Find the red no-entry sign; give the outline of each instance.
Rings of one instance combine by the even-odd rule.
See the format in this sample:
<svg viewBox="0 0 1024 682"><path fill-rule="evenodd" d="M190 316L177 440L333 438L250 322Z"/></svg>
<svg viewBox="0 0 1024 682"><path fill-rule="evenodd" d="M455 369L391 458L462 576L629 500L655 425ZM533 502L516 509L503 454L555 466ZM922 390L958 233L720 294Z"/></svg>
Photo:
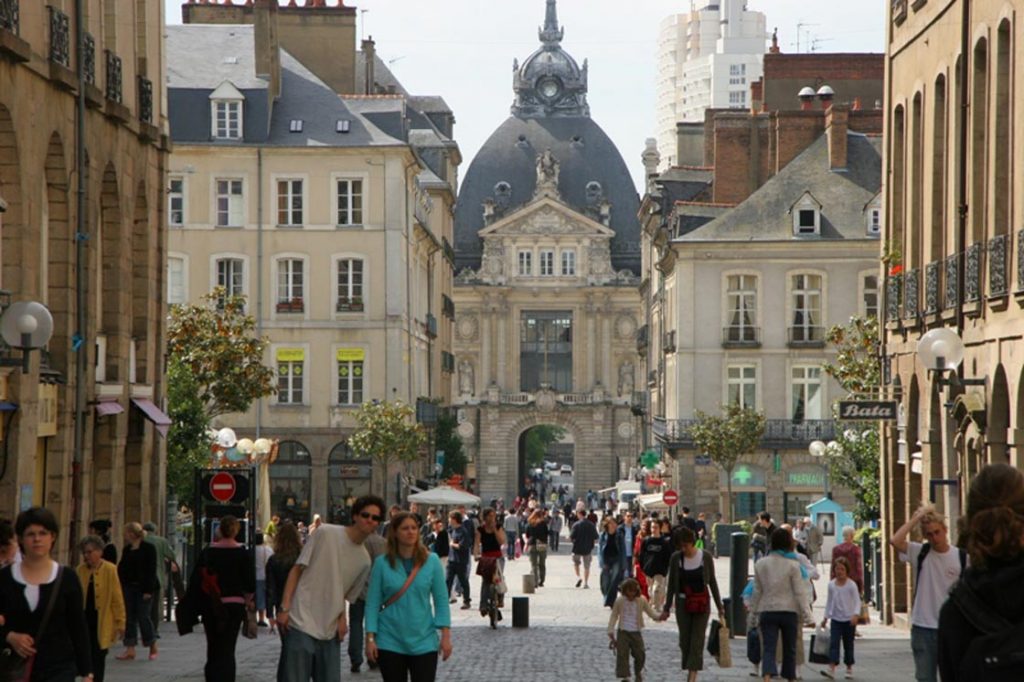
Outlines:
<svg viewBox="0 0 1024 682"><path fill-rule="evenodd" d="M211 497L220 502L228 502L235 496L236 490L236 484L234 476L229 473L221 471L215 474L210 480L209 488Z"/></svg>
<svg viewBox="0 0 1024 682"><path fill-rule="evenodd" d="M678 503L679 499L678 493L674 490L668 490L663 493L663 501L666 505L670 506L674 506Z"/></svg>

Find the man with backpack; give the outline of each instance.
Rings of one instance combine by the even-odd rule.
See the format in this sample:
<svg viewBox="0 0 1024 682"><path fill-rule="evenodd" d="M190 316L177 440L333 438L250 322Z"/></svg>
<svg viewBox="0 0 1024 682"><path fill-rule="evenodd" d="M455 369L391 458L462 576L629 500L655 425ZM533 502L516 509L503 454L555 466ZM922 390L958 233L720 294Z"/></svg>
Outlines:
<svg viewBox="0 0 1024 682"><path fill-rule="evenodd" d="M889 539L890 544L898 552L901 559L911 564L915 576L911 620L911 642L915 666L915 679L919 682L937 682L939 612L951 589L967 565L967 555L964 550L950 545L945 519L937 513L930 504L921 508ZM918 525L926 542L920 543L908 540L911 530Z"/></svg>

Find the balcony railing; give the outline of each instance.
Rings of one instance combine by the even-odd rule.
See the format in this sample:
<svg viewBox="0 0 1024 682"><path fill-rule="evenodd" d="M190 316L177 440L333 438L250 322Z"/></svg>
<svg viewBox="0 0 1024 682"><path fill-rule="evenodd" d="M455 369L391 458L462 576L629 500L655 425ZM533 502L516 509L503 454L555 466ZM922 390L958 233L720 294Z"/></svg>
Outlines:
<svg viewBox="0 0 1024 682"><path fill-rule="evenodd" d="M50 30L50 46L49 57L50 61L66 67L70 67L69 19L67 14L52 6L48 6Z"/></svg>
<svg viewBox="0 0 1024 682"><path fill-rule="evenodd" d="M500 404L524 406L530 404L534 399L532 394L525 392L520 392L518 393L502 393L500 396Z"/></svg>
<svg viewBox="0 0 1024 682"><path fill-rule="evenodd" d="M891 5L892 21L898 24L902 23L907 17L907 0L891 0Z"/></svg>
<svg viewBox="0 0 1024 682"><path fill-rule="evenodd" d="M436 317L431 313L426 314L425 328L427 336L431 338L436 338L438 334L438 322Z"/></svg>
<svg viewBox="0 0 1024 682"><path fill-rule="evenodd" d="M925 306L924 313L931 314L937 313L940 309L940 290L941 262L932 262L927 265L925 269Z"/></svg>
<svg viewBox="0 0 1024 682"><path fill-rule="evenodd" d="M1009 290L1009 275L1007 258L1009 246L1009 235L1005 234L992 238L988 243L989 295L994 296L1002 296L1007 294Z"/></svg>
<svg viewBox="0 0 1024 682"><path fill-rule="evenodd" d="M96 82L95 45L95 40L91 34L85 33L83 39L82 61L85 81L87 84L95 86Z"/></svg>
<svg viewBox="0 0 1024 682"><path fill-rule="evenodd" d="M153 123L153 88L152 81L139 75L138 80L138 93L139 103L138 116L141 121L148 123Z"/></svg>
<svg viewBox="0 0 1024 682"><path fill-rule="evenodd" d="M105 93L107 99L119 104L122 103L122 59L109 50L105 50L106 60L106 88Z"/></svg>
<svg viewBox="0 0 1024 682"><path fill-rule="evenodd" d="M756 347L761 345L760 332L760 328L754 326L736 325L732 325L723 328L722 335L722 345L725 347Z"/></svg>
<svg viewBox="0 0 1024 682"><path fill-rule="evenodd" d="M5 29L18 35L19 29L19 0L0 0L0 29Z"/></svg>
<svg viewBox="0 0 1024 682"><path fill-rule="evenodd" d="M455 306L453 300L448 296L442 293L442 314L452 320L455 320Z"/></svg>
<svg viewBox="0 0 1024 682"><path fill-rule="evenodd" d="M565 393L558 396L558 401L565 405L589 405L594 403L594 397L592 393Z"/></svg>
<svg viewBox="0 0 1024 682"><path fill-rule="evenodd" d="M950 255L944 261L945 265L944 282L945 284L944 309L954 309L959 303L959 294L958 290L959 282L959 255Z"/></svg>
<svg viewBox="0 0 1024 682"><path fill-rule="evenodd" d="M980 301L982 295L982 281L981 277L982 271L983 244L979 242L969 245L965 253L965 279L964 283L965 291L965 301L970 302Z"/></svg>
<svg viewBox="0 0 1024 682"><path fill-rule="evenodd" d="M788 327L788 345L792 346L809 347L819 347L825 345L825 328L822 326L815 326L802 325Z"/></svg>
<svg viewBox="0 0 1024 682"><path fill-rule="evenodd" d="M276 303L276 313L300 313L304 312L304 300L301 298L293 298L286 300L281 300Z"/></svg>
<svg viewBox="0 0 1024 682"><path fill-rule="evenodd" d="M638 353L645 354L649 346L649 329L648 325L644 325L638 329L636 333L636 348Z"/></svg>
<svg viewBox="0 0 1024 682"><path fill-rule="evenodd" d="M900 313L902 279L897 276L889 276L886 281L886 294L885 309L886 313L885 317L887 322L899 321Z"/></svg>
<svg viewBox="0 0 1024 682"><path fill-rule="evenodd" d="M441 366L442 372L450 373L454 373L455 369L455 357L452 353L445 351L441 351Z"/></svg>
<svg viewBox="0 0 1024 682"><path fill-rule="evenodd" d="M662 352L665 353L671 353L676 351L676 330L672 330L664 333L663 337Z"/></svg>
<svg viewBox="0 0 1024 682"><path fill-rule="evenodd" d="M912 269L905 273L904 278L904 316L909 319L916 320L919 315L919 303L920 273L919 269Z"/></svg>
<svg viewBox="0 0 1024 682"><path fill-rule="evenodd" d="M455 266L455 251L454 249L446 237L442 237L442 247L444 256L453 269Z"/></svg>
<svg viewBox="0 0 1024 682"><path fill-rule="evenodd" d="M761 441L761 448L805 448L815 440L829 441L835 437L835 420L809 420L767 419ZM696 447L688 430L699 421L694 419L660 420L655 418L652 430L658 439L671 446L687 448Z"/></svg>
<svg viewBox="0 0 1024 682"><path fill-rule="evenodd" d="M336 312L362 312L364 309L364 304L362 298L358 297L349 298L341 297L337 300L336 307Z"/></svg>

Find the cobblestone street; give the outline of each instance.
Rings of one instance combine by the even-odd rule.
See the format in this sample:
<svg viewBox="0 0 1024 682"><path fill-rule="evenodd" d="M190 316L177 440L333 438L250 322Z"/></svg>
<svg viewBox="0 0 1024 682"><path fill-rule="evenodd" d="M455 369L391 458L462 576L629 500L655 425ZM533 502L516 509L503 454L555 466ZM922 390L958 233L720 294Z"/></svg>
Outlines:
<svg viewBox="0 0 1024 682"><path fill-rule="evenodd" d="M560 553L549 556L546 586L530 597L530 629L511 629L511 608L505 608L505 618L497 631L490 631L477 611L453 611L453 657L439 666L438 682L517 681L542 682L585 680L614 681L614 653L608 650L605 630L609 611L602 606L596 573L592 578L593 590L576 589L567 544L562 545ZM206 646L201 632L178 638L171 624L163 624L159 661L113 661L114 649L108 658L107 679L113 682L189 682L201 680ZM900 682L914 679L908 634L884 626L870 625L859 628L864 636L856 641L856 679L878 682ZM645 682L668 682L682 679L674 621L649 625L644 635L648 650ZM263 682L273 680L279 648L278 638L261 633L257 640L238 640L238 682ZM745 661L745 639L733 639L732 644L734 667L724 671L709 656L701 680L751 680L752 666ZM513 595L520 594L521 576L530 566L523 558L508 564L508 579ZM343 657L343 680L377 680L379 675L364 668L360 674L350 674L347 657ZM724 592L728 583L728 559L717 561L718 580ZM804 680L818 679L821 666L806 665L801 669ZM824 600L818 599L815 617L820 618ZM819 595L826 593L824 580L816 585ZM474 576L474 592L479 579ZM810 633L805 630L805 645Z"/></svg>

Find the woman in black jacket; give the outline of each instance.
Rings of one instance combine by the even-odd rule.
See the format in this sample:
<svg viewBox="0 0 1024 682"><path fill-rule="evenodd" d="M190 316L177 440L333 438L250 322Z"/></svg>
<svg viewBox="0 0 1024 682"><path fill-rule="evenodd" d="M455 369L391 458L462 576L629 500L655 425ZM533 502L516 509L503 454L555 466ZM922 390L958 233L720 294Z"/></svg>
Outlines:
<svg viewBox="0 0 1024 682"><path fill-rule="evenodd" d="M207 662L204 668L206 682L234 682L236 669L235 650L241 624L245 618L247 608L255 608L254 597L256 587L254 562L249 551L235 540L240 527L239 521L234 516L225 516L220 519L219 533L221 538L202 549L191 576L186 597L196 604L203 623L207 644Z"/></svg>
<svg viewBox="0 0 1024 682"><path fill-rule="evenodd" d="M0 569L0 613L4 621L0 628L0 638L22 658L34 657L30 682L74 682L76 675L90 681L93 677L88 626L85 619L81 586L74 569L62 566L49 557L58 535L58 524L53 514L44 508L34 507L20 513L14 526L23 552L23 561ZM52 598L56 599L44 630L39 630Z"/></svg>
<svg viewBox="0 0 1024 682"><path fill-rule="evenodd" d="M271 624L276 623L275 616L281 605L284 591L288 576L302 549L302 539L296 526L288 520L278 526L274 541L274 553L268 560L266 568L266 578L267 600ZM279 632L282 646L278 661L277 678L278 682L285 682L286 667L284 642L285 638L285 630Z"/></svg>
<svg viewBox="0 0 1024 682"><path fill-rule="evenodd" d="M124 532L125 544L118 567L118 572L126 607L126 628L124 641L125 651L114 658L121 661L134 659L136 654L137 630L141 632L143 646L149 647L149 659L154 660L158 657L157 636L151 618L151 601L159 592L156 549L153 545L142 541L146 532L137 521L126 524Z"/></svg>

